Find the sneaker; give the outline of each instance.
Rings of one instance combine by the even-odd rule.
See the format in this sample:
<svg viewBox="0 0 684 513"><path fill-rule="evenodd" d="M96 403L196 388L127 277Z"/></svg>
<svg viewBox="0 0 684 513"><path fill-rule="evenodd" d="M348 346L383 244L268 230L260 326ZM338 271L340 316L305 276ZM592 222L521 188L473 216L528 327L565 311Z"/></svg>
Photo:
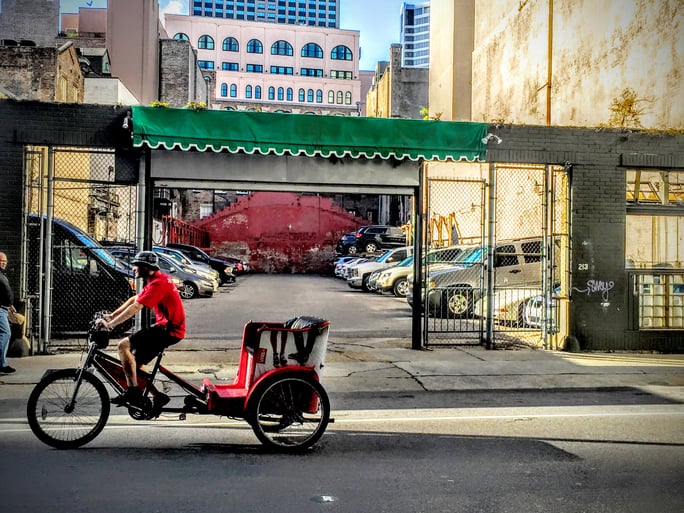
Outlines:
<svg viewBox="0 0 684 513"><path fill-rule="evenodd" d="M288 358L291 359L295 360L301 365L302 365L307 362L308 358L309 355L304 353L296 352L298 353L292 353L288 355Z"/></svg>
<svg viewBox="0 0 684 513"><path fill-rule="evenodd" d="M161 414L163 407L170 402L169 396L160 392L153 396L152 403L152 416L157 417Z"/></svg>
<svg viewBox="0 0 684 513"><path fill-rule="evenodd" d="M16 369L12 368L12 367L8 365L0 368L0 373L6 374L10 374L16 372Z"/></svg>
<svg viewBox="0 0 684 513"><path fill-rule="evenodd" d="M111 403L118 406L129 405L140 405L142 402L142 392L139 387L130 387L126 389L124 393L112 399Z"/></svg>

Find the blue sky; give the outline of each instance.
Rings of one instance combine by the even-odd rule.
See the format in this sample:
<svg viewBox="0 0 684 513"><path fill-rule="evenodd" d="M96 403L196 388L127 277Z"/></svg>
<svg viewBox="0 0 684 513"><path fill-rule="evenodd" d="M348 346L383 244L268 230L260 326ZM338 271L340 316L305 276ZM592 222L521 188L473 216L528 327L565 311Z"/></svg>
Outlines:
<svg viewBox="0 0 684 513"><path fill-rule="evenodd" d="M389 48L391 44L399 42L399 13L403 0L340 0L340 28L360 31L361 59L360 70L374 70L377 61L389 59ZM88 7L101 8L106 7L107 0L61 0L62 12L77 12L79 7ZM187 10L188 0L159 0L161 11L186 14Z"/></svg>

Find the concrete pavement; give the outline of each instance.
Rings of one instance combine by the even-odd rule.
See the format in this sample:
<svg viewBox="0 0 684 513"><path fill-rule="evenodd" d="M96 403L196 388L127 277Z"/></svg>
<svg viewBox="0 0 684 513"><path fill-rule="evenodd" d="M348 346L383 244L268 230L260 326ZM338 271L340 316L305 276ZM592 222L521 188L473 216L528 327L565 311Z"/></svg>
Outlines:
<svg viewBox="0 0 684 513"><path fill-rule="evenodd" d="M445 347L428 350L412 351L410 339L395 338L375 339L335 338L332 334L329 343L323 382L330 393L378 392L393 393L430 391L519 390L601 389L619 387L640 388L684 403L684 355L629 353L569 353L521 348L491 351L479 346ZM163 364L193 382L208 378L216 382L230 381L236 372L240 341L200 340L189 339L167 352ZM52 355L40 355L8 360L18 371L10 375L0 375L0 396L19 398L28 394L29 387L38 381L46 369L78 366L81 352L71 351Z"/></svg>

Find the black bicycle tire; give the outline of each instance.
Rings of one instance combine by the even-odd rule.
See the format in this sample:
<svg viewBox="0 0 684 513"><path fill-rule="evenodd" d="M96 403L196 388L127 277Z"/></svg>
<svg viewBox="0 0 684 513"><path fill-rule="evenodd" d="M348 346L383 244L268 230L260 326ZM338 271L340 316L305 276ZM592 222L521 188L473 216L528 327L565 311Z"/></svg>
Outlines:
<svg viewBox="0 0 684 513"><path fill-rule="evenodd" d="M108 419L110 411L110 404L109 395L105 386L99 379L88 372L83 372L81 387L86 383L92 386L99 397L101 405L100 413L92 428L83 435L69 439L65 439L54 436L44 429L37 416L38 403L44 391L58 380L70 379L75 380L79 369L63 369L51 373L40 381L34 388L29 397L27 405L27 417L30 428L36 437L44 443L58 449L74 449L86 444L96 438L104 428ZM66 392L61 399L65 401L71 398Z"/></svg>
<svg viewBox="0 0 684 513"><path fill-rule="evenodd" d="M247 407L247 413L246 417L259 441L266 447L282 452L298 452L309 448L319 441L326 429L330 419L330 402L326 391L318 381L308 376L296 375L285 376L279 375L268 379L261 383L255 391ZM303 384L312 388L318 397L320 414L320 419L317 427L311 435L296 443L283 444L278 442L278 437L272 433L279 433L280 429L268 429L259 422L259 409L264 402L264 398L273 391L276 386L283 387L287 382ZM290 405L290 409L294 409L294 405Z"/></svg>

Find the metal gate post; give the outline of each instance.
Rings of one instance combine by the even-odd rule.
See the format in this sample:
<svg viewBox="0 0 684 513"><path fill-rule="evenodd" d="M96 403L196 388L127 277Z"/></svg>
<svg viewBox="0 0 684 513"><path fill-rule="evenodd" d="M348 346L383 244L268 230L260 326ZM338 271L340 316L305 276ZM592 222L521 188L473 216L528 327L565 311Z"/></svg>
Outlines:
<svg viewBox="0 0 684 513"><path fill-rule="evenodd" d="M486 349L495 349L494 336L493 318L494 300L494 258L495 244L496 222L496 199L497 194L496 177L496 165L493 163L489 163L489 188L488 215L487 252L486 277L487 309L486 321Z"/></svg>
<svg viewBox="0 0 684 513"><path fill-rule="evenodd" d="M424 208L424 197L426 184L425 175L425 170L426 164L423 160L420 165L419 176L419 186L415 189L416 205L414 211L414 237L413 241L414 255L413 292L412 327L412 349L417 350L422 349L423 343L423 339L421 331L421 322L422 318L421 313L422 306L420 298L422 297L422 282L423 260L422 256L423 238ZM428 314L426 307L425 314L426 319Z"/></svg>
<svg viewBox="0 0 684 513"><path fill-rule="evenodd" d="M44 287L42 297L43 301L41 306L42 328L40 339L40 352L46 354L49 350L51 329L52 307L52 280L53 262L52 258L53 250L53 242L52 223L54 215L54 183L55 147L49 147L48 151L47 174L46 213L44 246L44 251L41 257L43 260Z"/></svg>

